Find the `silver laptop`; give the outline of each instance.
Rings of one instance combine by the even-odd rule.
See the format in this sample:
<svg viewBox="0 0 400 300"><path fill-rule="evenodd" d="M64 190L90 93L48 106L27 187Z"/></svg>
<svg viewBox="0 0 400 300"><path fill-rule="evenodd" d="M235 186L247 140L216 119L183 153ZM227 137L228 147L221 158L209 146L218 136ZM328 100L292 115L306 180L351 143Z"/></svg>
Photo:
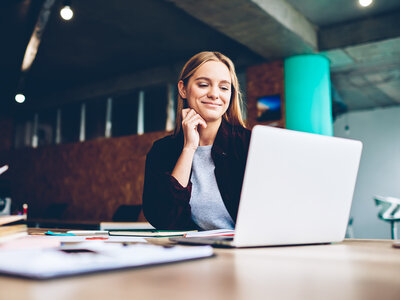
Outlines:
<svg viewBox="0 0 400 300"><path fill-rule="evenodd" d="M362 143L358 141L257 125L253 128L237 219L234 238L219 237L215 238L198 237L184 238L171 238L171 240L187 244L209 244L228 247L246 247L288 245L329 243L343 241L346 232L362 149Z"/></svg>

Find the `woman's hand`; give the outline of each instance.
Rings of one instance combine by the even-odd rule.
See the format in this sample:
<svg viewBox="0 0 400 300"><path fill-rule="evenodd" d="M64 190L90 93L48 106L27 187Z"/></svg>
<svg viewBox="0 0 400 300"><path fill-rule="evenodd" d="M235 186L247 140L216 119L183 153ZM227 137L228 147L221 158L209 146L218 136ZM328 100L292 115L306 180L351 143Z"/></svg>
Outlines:
<svg viewBox="0 0 400 300"><path fill-rule="evenodd" d="M198 126L207 127L207 123L205 121L195 110L189 108L182 110L182 128L184 135L184 146L181 154L171 174L183 187L186 187L189 183L193 158L195 151L199 145L200 137L199 138Z"/></svg>
<svg viewBox="0 0 400 300"><path fill-rule="evenodd" d="M198 126L202 126L204 128L208 127L206 121L194 110L190 108L182 109L182 127L184 135L184 148L190 148L196 150L199 145L199 137Z"/></svg>

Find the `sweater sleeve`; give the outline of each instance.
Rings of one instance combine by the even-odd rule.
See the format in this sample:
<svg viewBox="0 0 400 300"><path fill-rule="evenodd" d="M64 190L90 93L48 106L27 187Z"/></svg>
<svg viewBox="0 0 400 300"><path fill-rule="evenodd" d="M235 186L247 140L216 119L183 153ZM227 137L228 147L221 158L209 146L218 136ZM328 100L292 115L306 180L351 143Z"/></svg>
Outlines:
<svg viewBox="0 0 400 300"><path fill-rule="evenodd" d="M190 204L191 188L192 187L190 181L187 187L183 187L171 174L172 170L170 170L168 164L165 160L171 159L168 153L164 153L159 146L155 143L146 158L145 174L143 194L143 210L146 218L156 229L197 229L196 224L192 221Z"/></svg>

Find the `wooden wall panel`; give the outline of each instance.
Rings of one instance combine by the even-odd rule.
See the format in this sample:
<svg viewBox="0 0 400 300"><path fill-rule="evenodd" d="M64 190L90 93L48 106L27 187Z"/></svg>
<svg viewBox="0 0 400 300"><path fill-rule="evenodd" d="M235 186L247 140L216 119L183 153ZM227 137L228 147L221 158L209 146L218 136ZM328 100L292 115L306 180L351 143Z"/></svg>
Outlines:
<svg viewBox="0 0 400 300"><path fill-rule="evenodd" d="M68 220L93 221L111 220L113 214L120 204L141 204L144 176L145 158L154 140L169 134L165 132L154 132L138 136L129 136L116 138L100 139L79 143L50 146L33 149L23 149L14 151L12 155L10 172L12 185L12 195L14 204L21 206L24 202L29 204L29 217L36 218L41 218L49 205L55 203L68 203L68 207L62 218Z"/></svg>
<svg viewBox="0 0 400 300"><path fill-rule="evenodd" d="M257 98L268 95L275 95L279 94L281 96L282 106L282 119L278 122L272 122L273 126L285 127L284 97L284 74L283 61L276 61L249 67L247 70L247 99L248 123L250 128L257 124L261 124L257 120Z"/></svg>

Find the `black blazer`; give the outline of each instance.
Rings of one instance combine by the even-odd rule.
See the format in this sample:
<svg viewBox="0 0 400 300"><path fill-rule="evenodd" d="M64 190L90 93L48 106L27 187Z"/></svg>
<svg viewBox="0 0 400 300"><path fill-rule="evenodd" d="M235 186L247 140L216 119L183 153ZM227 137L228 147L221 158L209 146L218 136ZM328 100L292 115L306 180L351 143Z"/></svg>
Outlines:
<svg viewBox="0 0 400 300"><path fill-rule="evenodd" d="M171 135L156 141L147 155L146 161L143 197L143 208L146 219L157 229L199 229L192 219L191 213L190 200L192 185L190 181L187 187L183 187L171 174L182 151L184 139L182 130L178 135ZM211 155L215 165L215 174L217 183L221 196L230 215L235 223L237 215L251 132L240 126L233 126L223 119L219 129L211 151Z"/></svg>

